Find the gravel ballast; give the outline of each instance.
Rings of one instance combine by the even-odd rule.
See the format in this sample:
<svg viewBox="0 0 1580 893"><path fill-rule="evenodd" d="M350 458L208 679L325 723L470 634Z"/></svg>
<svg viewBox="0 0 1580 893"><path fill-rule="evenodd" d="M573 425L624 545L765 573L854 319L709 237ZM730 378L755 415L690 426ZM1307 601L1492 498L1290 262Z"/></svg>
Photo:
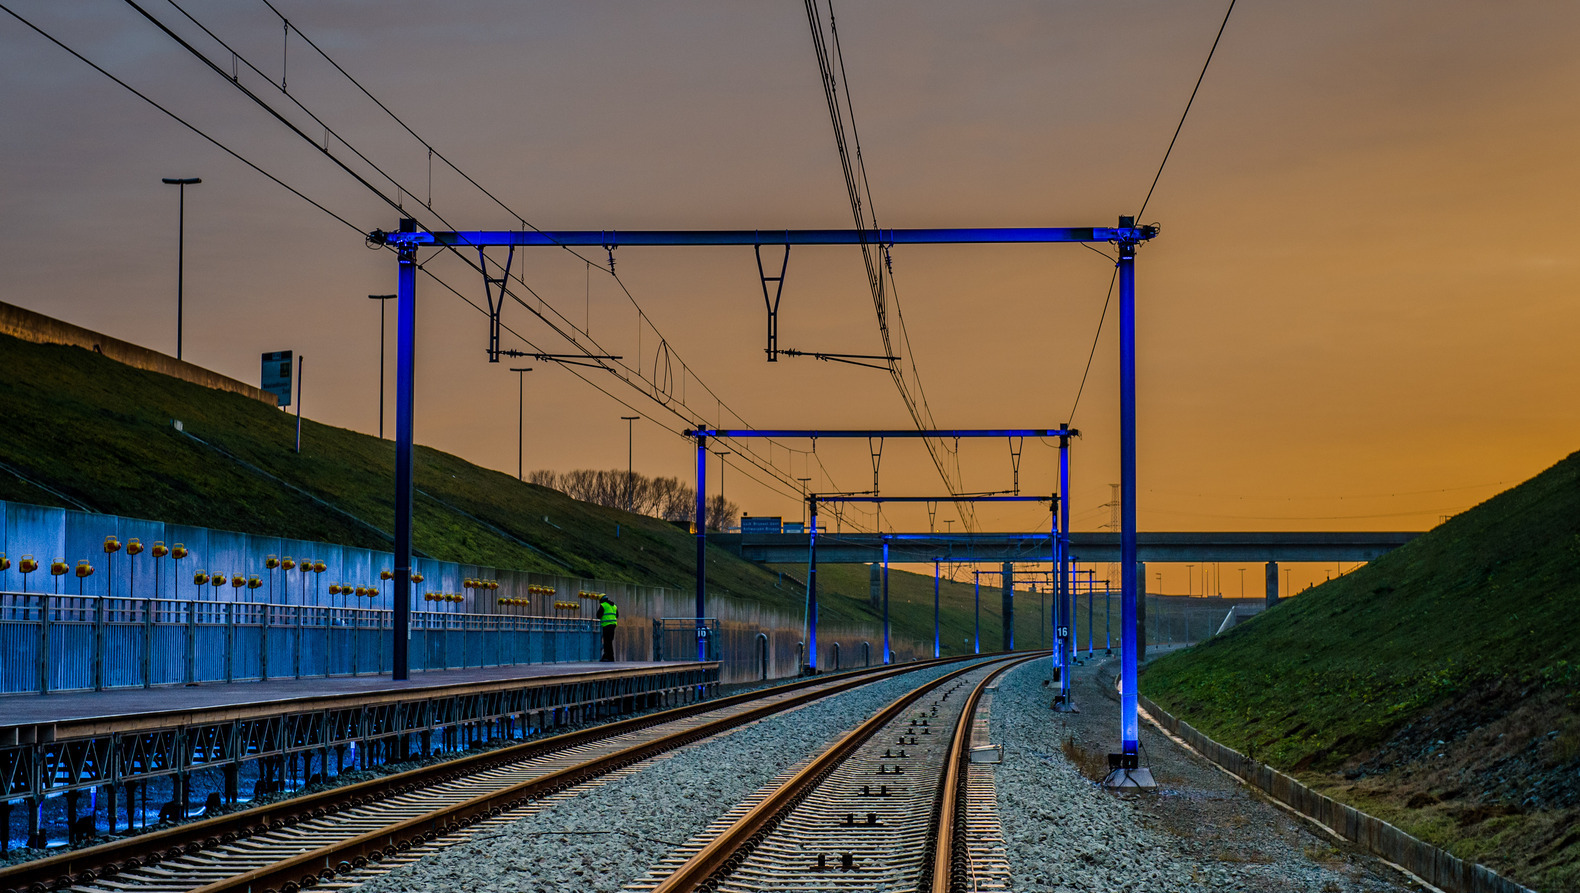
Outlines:
<svg viewBox="0 0 1580 893"><path fill-rule="evenodd" d="M563 893L567 891L614 891L644 873L667 854L788 767L809 759L901 694L965 665L957 664L920 671L881 681L757 721L646 764L644 769L549 804L517 822L369 880L362 888L367 893L426 893L445 889L474 893Z"/></svg>
<svg viewBox="0 0 1580 893"><path fill-rule="evenodd" d="M1098 680L1110 681L1118 664L1077 666L1073 694L1082 714L1057 714L1050 711L1049 662L1040 660L1011 671L1002 682L990 716L993 741L1004 744L1004 759L995 772L996 795L1015 892L1104 893L1111 891L1308 891L1322 893L1418 890L1423 888L1381 862L1347 847L1251 793L1199 757L1174 744L1143 721L1141 736L1145 766L1149 764L1160 787L1155 793L1119 796L1098 786L1066 757L1066 740L1095 762L1118 747L1118 703L1103 691Z"/></svg>

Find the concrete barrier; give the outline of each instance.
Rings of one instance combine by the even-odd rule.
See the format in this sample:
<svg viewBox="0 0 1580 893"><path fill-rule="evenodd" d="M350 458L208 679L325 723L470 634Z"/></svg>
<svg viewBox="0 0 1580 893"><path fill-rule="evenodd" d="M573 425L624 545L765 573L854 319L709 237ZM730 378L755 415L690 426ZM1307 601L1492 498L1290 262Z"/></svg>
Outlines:
<svg viewBox="0 0 1580 893"><path fill-rule="evenodd" d="M76 346L89 350L138 369L160 373L206 387L241 394L272 406L277 406L277 398L271 393L188 362L17 306L0 301L0 333L35 343Z"/></svg>
<svg viewBox="0 0 1580 893"><path fill-rule="evenodd" d="M1138 699L1149 720L1181 740L1226 771L1329 830L1368 851L1398 865L1446 893L1537 893L1531 889L1505 878L1479 863L1469 863L1392 825L1316 791L1292 777L1221 744L1168 713L1143 695Z"/></svg>

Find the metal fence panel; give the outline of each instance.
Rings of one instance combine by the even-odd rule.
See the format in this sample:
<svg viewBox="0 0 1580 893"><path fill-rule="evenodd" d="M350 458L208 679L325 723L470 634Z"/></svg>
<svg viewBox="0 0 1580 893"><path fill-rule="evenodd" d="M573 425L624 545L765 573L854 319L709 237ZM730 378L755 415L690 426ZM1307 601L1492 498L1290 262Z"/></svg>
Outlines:
<svg viewBox="0 0 1580 893"><path fill-rule="evenodd" d="M318 607L303 607L298 609L298 635L300 639L300 676L324 676L330 674L329 659L330 609Z"/></svg>
<svg viewBox="0 0 1580 893"><path fill-rule="evenodd" d="M267 661L267 678L291 678L299 675L299 630L297 626L299 610L296 606L271 606L264 612L267 619L264 647Z"/></svg>
<svg viewBox="0 0 1580 893"><path fill-rule="evenodd" d="M0 663L0 692L18 692L38 690L39 640L39 599L35 596L8 596L0 596L0 648L5 657Z"/></svg>

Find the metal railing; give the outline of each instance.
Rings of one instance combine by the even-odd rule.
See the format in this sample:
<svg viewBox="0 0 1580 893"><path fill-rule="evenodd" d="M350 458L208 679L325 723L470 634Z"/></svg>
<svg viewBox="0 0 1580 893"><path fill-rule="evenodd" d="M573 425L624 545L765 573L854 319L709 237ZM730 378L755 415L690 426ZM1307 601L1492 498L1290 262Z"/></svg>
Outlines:
<svg viewBox="0 0 1580 893"><path fill-rule="evenodd" d="M262 603L8 593L0 593L0 693L40 693L268 679L378 674L391 672L392 611L383 609L266 604ZM553 617L416 612L411 613L411 671L597 660L600 639L595 621Z"/></svg>

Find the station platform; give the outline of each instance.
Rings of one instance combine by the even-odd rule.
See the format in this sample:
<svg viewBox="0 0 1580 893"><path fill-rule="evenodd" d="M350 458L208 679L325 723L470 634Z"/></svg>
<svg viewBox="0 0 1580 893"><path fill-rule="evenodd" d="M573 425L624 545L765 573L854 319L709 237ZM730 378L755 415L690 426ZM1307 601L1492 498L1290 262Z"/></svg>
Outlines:
<svg viewBox="0 0 1580 893"><path fill-rule="evenodd" d="M321 783L350 770L451 755L488 742L519 741L557 729L644 709L690 703L713 696L720 682L719 662L665 662L559 663L427 671L399 683L387 676L322 677L0 697L0 852L15 838L38 848L72 833L87 819L78 810L87 793L95 827L112 832L188 814L193 800L208 809Z"/></svg>
<svg viewBox="0 0 1580 893"><path fill-rule="evenodd" d="M111 732L131 732L225 720L335 708L350 704L370 705L549 686L582 686L606 681L649 682L667 689L677 673L688 678L698 672L717 681L717 663L677 662L581 662L425 671L397 683L389 675L310 678L60 693L43 695L17 694L0 697L0 746L96 735Z"/></svg>

